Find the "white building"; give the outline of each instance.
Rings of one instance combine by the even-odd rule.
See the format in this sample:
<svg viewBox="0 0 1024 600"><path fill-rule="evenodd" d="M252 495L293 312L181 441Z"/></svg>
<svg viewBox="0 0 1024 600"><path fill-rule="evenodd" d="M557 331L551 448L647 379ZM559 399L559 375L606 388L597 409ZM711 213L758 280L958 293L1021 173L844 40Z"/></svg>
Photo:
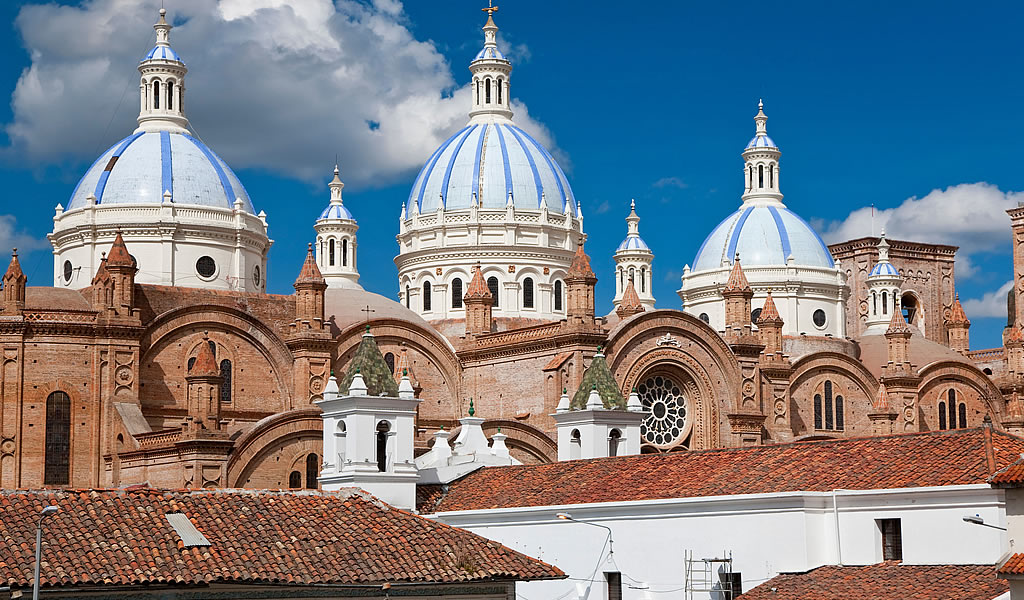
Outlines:
<svg viewBox="0 0 1024 600"><path fill-rule="evenodd" d="M248 291L265 291L267 256L272 241L268 239L266 214L257 212L240 181L224 161L188 130L189 124L185 114L185 64L169 44L170 25L162 8L156 30L157 43L139 64L140 88L139 128L104 152L81 178L66 206L56 206L53 232L48 236L54 248L54 286L76 289L88 286L119 231L133 254L138 270L136 283Z"/></svg>
<svg viewBox="0 0 1024 600"><path fill-rule="evenodd" d="M400 302L427 320L465 319L463 297L472 275L471 266L479 263L494 300L494 318L565 319L566 305L564 277L583 231L583 215L564 174L547 149L511 121L510 63L497 47L495 22L489 17L484 29L485 44L472 63L472 104L467 125L446 141L432 154L417 178L401 213L398 238L400 249L397 259Z"/></svg>
<svg viewBox="0 0 1024 600"><path fill-rule="evenodd" d="M787 335L810 335L846 337L846 299L848 292L845 276L814 229L783 204L779 178L780 149L766 133L766 117L759 102L759 111L755 118L756 132L743 153L745 184L741 207L718 225L703 242L692 264L684 268L679 293L685 311L697 316L721 332L725 327L724 300L721 292L727 282L732 262L737 255L742 259L744 272L754 291L752 322L756 318L769 290L784 322L783 333Z"/></svg>

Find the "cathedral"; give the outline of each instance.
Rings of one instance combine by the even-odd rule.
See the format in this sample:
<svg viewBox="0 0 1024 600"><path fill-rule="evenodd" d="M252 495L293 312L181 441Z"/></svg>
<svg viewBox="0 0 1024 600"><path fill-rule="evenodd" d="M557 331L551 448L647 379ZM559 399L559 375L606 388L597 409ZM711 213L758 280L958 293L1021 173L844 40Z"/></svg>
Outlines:
<svg viewBox="0 0 1024 600"><path fill-rule="evenodd" d="M290 296L265 292L271 221L224 160L192 133L186 115L186 64L170 44L171 26L160 9L155 46L140 61L138 128L98 157L53 216L53 286L29 286L15 251L2 282L0 390L0 484L3 488L152 486L171 488L315 488L324 462L320 403L333 375L346 393L354 380L365 382L371 396L397 396L398 383L409 383L418 402L410 421L418 456L441 431L457 435L461 420L476 415L486 436L500 435L514 460L528 465L558 460L558 414L578 409L635 407L644 416L630 447L654 453L964 428L988 422L1010 433L1024 434L1024 408L1020 395L1024 364L1024 208L1011 210L1016 280L1003 348L970 351L968 320L956 296L953 246L870 236L827 246L811 226L783 203L780 148L768 133L766 114L759 103L752 138L742 150L743 191L735 211L714 226L682 273L678 301L653 298L654 254L641 235L639 211L631 204L613 272L596 274L585 251L584 208L552 153L514 122L510 63L499 47L492 11L483 28L483 45L473 61L467 123L429 156L402 205L395 201L398 279L393 290L367 291L359 284L358 217L346 207L337 167L312 228L307 255ZM370 339L387 367L361 373L353 364ZM613 296L614 312L596 315L596 293Z"/></svg>

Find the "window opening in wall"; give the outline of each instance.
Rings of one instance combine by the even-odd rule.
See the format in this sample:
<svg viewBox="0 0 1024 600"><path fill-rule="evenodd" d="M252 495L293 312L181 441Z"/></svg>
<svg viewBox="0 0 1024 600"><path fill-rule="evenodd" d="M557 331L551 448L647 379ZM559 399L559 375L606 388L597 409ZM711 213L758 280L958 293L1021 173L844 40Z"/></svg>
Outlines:
<svg viewBox="0 0 1024 600"><path fill-rule="evenodd" d="M770 166L769 169L770 183L770 187L773 188L775 187L775 166Z"/></svg>
<svg viewBox="0 0 1024 600"><path fill-rule="evenodd" d="M709 320L709 315L706 313L702 313L699 315L699 319L704 322L704 323L709 324L710 318Z"/></svg>
<svg viewBox="0 0 1024 600"><path fill-rule="evenodd" d="M763 165L758 165L759 184L759 188L763 188L764 186L764 169Z"/></svg>
<svg viewBox="0 0 1024 600"><path fill-rule="evenodd" d="M320 461L318 455L314 453L309 453L306 458L306 489L318 489L318 478L320 465Z"/></svg>
<svg viewBox="0 0 1024 600"><path fill-rule="evenodd" d="M562 285L562 281L556 281L554 287L554 310L559 311L563 310Z"/></svg>
<svg viewBox="0 0 1024 600"><path fill-rule="evenodd" d="M888 307L888 301L887 292L883 291L881 294L881 299L883 315L888 314L887 305Z"/></svg>
<svg viewBox="0 0 1024 600"><path fill-rule="evenodd" d="M622 436L621 432L617 429L612 429L609 435L608 443L609 442L608 457L614 457L619 455L619 448Z"/></svg>
<svg viewBox="0 0 1024 600"><path fill-rule="evenodd" d="M841 432L844 428L844 413L845 409L843 396L837 395L835 399L835 429Z"/></svg>
<svg viewBox="0 0 1024 600"><path fill-rule="evenodd" d="M210 279L214 277L216 273L216 264L213 258L209 256L201 256L196 263L196 271L201 278Z"/></svg>
<svg viewBox="0 0 1024 600"><path fill-rule="evenodd" d="M410 295L411 290L410 286L406 285L405 292L405 305L407 309L410 308Z"/></svg>
<svg viewBox="0 0 1024 600"><path fill-rule="evenodd" d="M823 422L822 397L820 394L814 394L814 425L815 429L822 429Z"/></svg>
<svg viewBox="0 0 1024 600"><path fill-rule="evenodd" d="M492 307L499 307L499 291L498 278L491 276L493 277L488 278L487 281L488 288L492 296Z"/></svg>
<svg viewBox="0 0 1024 600"><path fill-rule="evenodd" d="M348 242L347 238L342 240L342 247L341 251L342 261L342 266L348 266Z"/></svg>
<svg viewBox="0 0 1024 600"><path fill-rule="evenodd" d="M900 300L900 305L904 318L909 324L913 324L918 312L918 308L916 298L911 294L904 294Z"/></svg>
<svg viewBox="0 0 1024 600"><path fill-rule="evenodd" d="M65 282L70 282L71 278L73 274L73 266L71 262L66 259L63 264L63 275Z"/></svg>
<svg viewBox="0 0 1024 600"><path fill-rule="evenodd" d="M959 428L967 428L967 418L966 407L964 403L960 403L958 407L959 423Z"/></svg>
<svg viewBox="0 0 1024 600"><path fill-rule="evenodd" d="M335 249L336 243L335 239L331 238L328 243L328 262L329 266L335 266Z"/></svg>
<svg viewBox="0 0 1024 600"><path fill-rule="evenodd" d="M821 328L825 326L827 320L825 311L821 309L816 309L812 314L812 321L816 327Z"/></svg>
<svg viewBox="0 0 1024 600"><path fill-rule="evenodd" d="M753 171L752 167L748 167L748 177L747 188L750 189L752 188L752 183Z"/></svg>
<svg viewBox="0 0 1024 600"><path fill-rule="evenodd" d="M392 352L387 352L384 356L385 363L386 363L391 373L394 373L395 369L395 356Z"/></svg>
<svg viewBox="0 0 1024 600"><path fill-rule="evenodd" d="M760 316L763 308L758 308L751 311L750 317L751 323L756 323Z"/></svg>
<svg viewBox="0 0 1024 600"><path fill-rule="evenodd" d="M878 312L878 300L876 292L872 292L871 297L872 295L872 314L877 316Z"/></svg>
<svg viewBox="0 0 1024 600"><path fill-rule="evenodd" d="M71 408L69 395L61 390L52 393L47 397L46 404L44 485L68 485L70 477L70 438Z"/></svg>
<svg viewBox="0 0 1024 600"><path fill-rule="evenodd" d="M422 290L423 298L422 300L423 304L423 311L428 312L432 310L432 303L431 286L430 282L424 282Z"/></svg>
<svg viewBox="0 0 1024 600"><path fill-rule="evenodd" d="M635 268L631 267L630 266L628 273L628 280L632 282L635 282Z"/></svg>
<svg viewBox="0 0 1024 600"><path fill-rule="evenodd" d="M646 292L646 284L647 274L646 267L642 267L641 270L640 286L642 294Z"/></svg>
<svg viewBox="0 0 1024 600"><path fill-rule="evenodd" d="M814 417L815 429L834 431L840 431L844 430L845 412L844 399L840 394L836 396L833 381L825 380L814 397Z"/></svg>
<svg viewBox="0 0 1024 600"><path fill-rule="evenodd" d="M577 428L571 431L570 440L570 459L577 459L581 458L581 433Z"/></svg>
<svg viewBox="0 0 1024 600"><path fill-rule="evenodd" d="M621 267L618 269L619 275L619 284L620 290L625 288L625 280L624 271Z"/></svg>
<svg viewBox="0 0 1024 600"><path fill-rule="evenodd" d="M490 105L491 101L491 81L489 78L485 80L485 103Z"/></svg>
<svg viewBox="0 0 1024 600"><path fill-rule="evenodd" d="M502 104L503 100L503 80L499 77L497 80L497 98L498 104Z"/></svg>
<svg viewBox="0 0 1024 600"><path fill-rule="evenodd" d="M154 104L153 109L160 109L160 81L153 81L153 98Z"/></svg>
<svg viewBox="0 0 1024 600"><path fill-rule="evenodd" d="M173 110L173 99L174 81L168 82L166 88L167 88L166 109L169 110Z"/></svg>
<svg viewBox="0 0 1024 600"><path fill-rule="evenodd" d="M377 464L379 472L386 472L388 467L387 445L390 428L390 424L386 421L382 421L377 425L376 432L376 454Z"/></svg>
<svg viewBox="0 0 1024 600"><path fill-rule="evenodd" d="M606 572L605 575L607 590L606 596L608 600L622 600L623 596L622 582L621 573L617 572Z"/></svg>
<svg viewBox="0 0 1024 600"><path fill-rule="evenodd" d="M826 381L824 385L824 409L825 429L830 430L834 428L833 415L833 410L832 381Z"/></svg>
<svg viewBox="0 0 1024 600"><path fill-rule="evenodd" d="M524 308L534 308L534 283L532 278L526 277L523 282L523 304Z"/></svg>
<svg viewBox="0 0 1024 600"><path fill-rule="evenodd" d="M196 357L192 357L188 359L187 364L187 371L189 371L190 372L194 365L196 361Z"/></svg>
<svg viewBox="0 0 1024 600"><path fill-rule="evenodd" d="M220 400L222 404L230 404L232 400L232 364L230 360L225 359L220 362L220 372L222 379L222 384L220 394Z"/></svg>
<svg viewBox="0 0 1024 600"><path fill-rule="evenodd" d="M944 395L940 395L940 400L938 404L938 424L940 430L962 428L967 428L967 412L965 403L958 400L956 389L951 389Z"/></svg>
<svg viewBox="0 0 1024 600"><path fill-rule="evenodd" d="M452 291L451 304L452 309L459 309L463 308L463 289L462 280L458 278L452 279L451 288Z"/></svg>
<svg viewBox="0 0 1024 600"><path fill-rule="evenodd" d="M880 530L882 539L882 548L883 560L902 560L902 546L901 523L901 519L881 519L876 521Z"/></svg>
<svg viewBox="0 0 1024 600"><path fill-rule="evenodd" d="M292 471L289 476L289 489L300 489L302 486L302 474L298 471Z"/></svg>

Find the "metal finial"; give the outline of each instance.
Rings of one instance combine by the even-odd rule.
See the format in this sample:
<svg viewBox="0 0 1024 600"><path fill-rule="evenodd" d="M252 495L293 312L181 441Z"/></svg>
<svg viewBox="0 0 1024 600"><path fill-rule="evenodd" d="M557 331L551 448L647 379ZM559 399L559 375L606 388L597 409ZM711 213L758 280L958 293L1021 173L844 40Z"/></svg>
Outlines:
<svg viewBox="0 0 1024 600"><path fill-rule="evenodd" d="M470 417L473 417L475 414L474 402L472 398L470 398L470 401L468 413Z"/></svg>

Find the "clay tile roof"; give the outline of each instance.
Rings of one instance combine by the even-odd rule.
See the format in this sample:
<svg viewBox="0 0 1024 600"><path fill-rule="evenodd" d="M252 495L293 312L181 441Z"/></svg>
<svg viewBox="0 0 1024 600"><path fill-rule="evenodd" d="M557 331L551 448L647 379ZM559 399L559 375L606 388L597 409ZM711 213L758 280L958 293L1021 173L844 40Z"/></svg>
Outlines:
<svg viewBox="0 0 1024 600"><path fill-rule="evenodd" d="M739 254L737 253L728 279L724 291L745 291L751 289L741 266Z"/></svg>
<svg viewBox="0 0 1024 600"><path fill-rule="evenodd" d="M1024 575L1024 553L1016 553L1009 556L997 569L998 574L1003 575Z"/></svg>
<svg viewBox="0 0 1024 600"><path fill-rule="evenodd" d="M493 297L483 277L480 265L475 265L473 276L467 288L464 298L465 300L478 299L482 299L493 300Z"/></svg>
<svg viewBox="0 0 1024 600"><path fill-rule="evenodd" d="M616 312L620 318L625 318L643 312L645 308L641 302L635 288L633 280L630 278L624 291L619 305L616 309Z"/></svg>
<svg viewBox="0 0 1024 600"><path fill-rule="evenodd" d="M597 279L591 267L589 257L584 251L584 245L582 236L578 243L577 248L569 268L566 274L566 278L587 279Z"/></svg>
<svg viewBox="0 0 1024 600"><path fill-rule="evenodd" d="M874 413L888 413L891 411L891 407L886 389L884 385L880 385L878 393L872 403L872 408Z"/></svg>
<svg viewBox="0 0 1024 600"><path fill-rule="evenodd" d="M584 410L591 391L596 388L601 398L605 409L614 409L625 410L626 402L619 390L614 377L611 373L604 355L599 353L594 356L590 365L584 372L581 384L572 398L570 405L571 410Z"/></svg>
<svg viewBox="0 0 1024 600"><path fill-rule="evenodd" d="M339 381L339 388L342 394L347 394L357 372L362 376L367 389L367 394L371 396L377 396L398 397L398 387L394 375L385 361L373 336L369 334L369 326L367 326L367 333L363 335L360 343L352 359L347 366L345 374Z"/></svg>
<svg viewBox="0 0 1024 600"><path fill-rule="evenodd" d="M21 283L27 282L27 278L23 272L18 258L17 249L15 248L12 252L12 257L6 272L3 278L4 283L14 281Z"/></svg>
<svg viewBox="0 0 1024 600"><path fill-rule="evenodd" d="M989 483L996 487L1020 487L1024 486L1024 454L1015 461L996 471L994 475L989 479Z"/></svg>
<svg viewBox="0 0 1024 600"><path fill-rule="evenodd" d="M904 317L901 308L897 302L888 328L885 334L892 334L901 333L910 334L911 330Z"/></svg>
<svg viewBox="0 0 1024 600"><path fill-rule="evenodd" d="M107 255L107 267L135 267L135 262L129 253L127 249L121 233L118 232L112 245L110 250Z"/></svg>
<svg viewBox="0 0 1024 600"><path fill-rule="evenodd" d="M194 363L187 374L198 376L220 376L220 371L213 350L211 349L208 337L204 335L203 341L199 346L199 350Z"/></svg>
<svg viewBox="0 0 1024 600"><path fill-rule="evenodd" d="M760 314L756 322L759 326L760 324L775 323L782 324L783 320L779 314L776 306L774 302L770 290L768 293Z"/></svg>
<svg viewBox="0 0 1024 600"><path fill-rule="evenodd" d="M982 427L942 431L821 441L809 441L741 448L732 448L558 462L552 464L494 467L479 470L451 484L437 512L537 506L558 506L575 504L804 491L825 492L838 488L855 490L908 488L986 483L989 476L985 437ZM1024 440L997 430L991 431L992 452L997 470L1015 462L1024 450Z"/></svg>
<svg viewBox="0 0 1024 600"><path fill-rule="evenodd" d="M179 491L140 489L132 490L53 490L0 492L0 531L9 543L0 544L0 577L5 585L22 588L32 584L35 527L41 506L58 505L61 511L47 520L42 589L80 586L209 585L269 585L380 584L385 582L440 583L550 579L565 577L562 571L483 537L388 506L365 492L344 490L339 492L223 490ZM166 516L171 512L182 512L210 544L187 549Z"/></svg>
<svg viewBox="0 0 1024 600"><path fill-rule="evenodd" d="M316 263L311 242L308 246L306 258L299 275L295 282L295 286L299 286L302 284L314 284L325 285L326 283Z"/></svg>
<svg viewBox="0 0 1024 600"><path fill-rule="evenodd" d="M106 258L104 257L101 261L101 263L92 281L93 285L110 280L112 278L106 268Z"/></svg>
<svg viewBox="0 0 1024 600"><path fill-rule="evenodd" d="M868 566L845 566L827 565L802 573L781 574L761 584L738 597L739 600L873 600L881 598L935 598L963 600L991 600L1007 593L1009 589L1008 582L998 579L992 565L905 565L895 561L888 561Z"/></svg>
<svg viewBox="0 0 1024 600"><path fill-rule="evenodd" d="M960 325L970 325L970 322L967 317L959 300L959 295L957 294L954 301L949 319L947 320L947 324Z"/></svg>

